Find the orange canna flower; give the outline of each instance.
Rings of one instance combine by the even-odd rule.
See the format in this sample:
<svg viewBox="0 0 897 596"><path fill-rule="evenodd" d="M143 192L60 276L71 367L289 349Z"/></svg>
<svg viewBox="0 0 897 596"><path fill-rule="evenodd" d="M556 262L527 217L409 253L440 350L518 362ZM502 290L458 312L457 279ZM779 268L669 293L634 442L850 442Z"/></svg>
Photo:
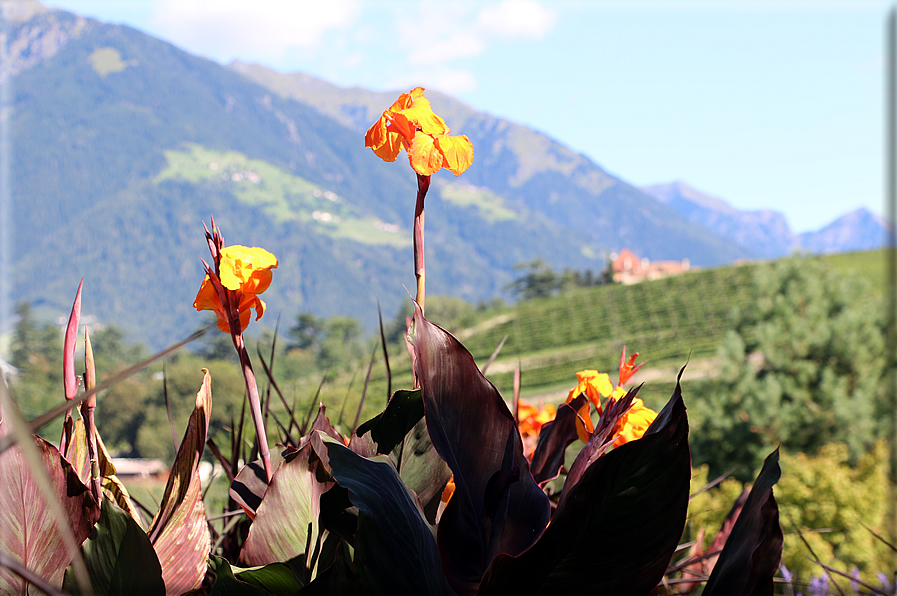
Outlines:
<svg viewBox="0 0 897 596"><path fill-rule="evenodd" d="M555 405L549 404L538 407L520 400L518 406L518 427L523 437L534 436L538 437L543 425L554 420L556 415Z"/></svg>
<svg viewBox="0 0 897 596"><path fill-rule="evenodd" d="M641 399L635 397L630 408L617 423L614 428L611 436L616 436L613 446L618 447L623 444L641 438L645 432L657 416L657 412L651 409L646 407Z"/></svg>
<svg viewBox="0 0 897 596"><path fill-rule="evenodd" d="M194 308L199 311L206 310L214 311L218 318L218 327L223 332L230 333L230 319L238 314L241 332L248 326L252 309L256 310L256 321L263 316L266 305L258 296L268 288L273 276L271 269L278 267L278 261L273 254L262 248L234 245L221 248L218 275L222 291L227 294L224 304L213 280L207 272L194 302Z"/></svg>
<svg viewBox="0 0 897 596"><path fill-rule="evenodd" d="M577 436L584 442L588 442L594 428L590 415L590 407L589 402L593 403L598 413L603 412L601 398L619 397L625 394L625 390L621 387L614 388L610 381L609 374L601 373L596 370L585 370L577 373L578 385L570 390L566 403L570 403L581 394L585 395L589 401L584 404L578 412L580 418L576 422Z"/></svg>
<svg viewBox="0 0 897 596"><path fill-rule="evenodd" d="M619 385L622 385L628 381L645 363L644 361L636 366L635 362L639 354L638 352L631 355L627 362L626 357L626 348L623 346L620 363L619 376Z"/></svg>
<svg viewBox="0 0 897 596"><path fill-rule="evenodd" d="M411 166L419 175L428 176L444 168L449 169L457 177L471 165L474 152L472 144L466 135L448 136L450 130L442 118L433 112L429 101L423 96L424 88L416 87L409 92L401 94L394 104L382 114L379 120L372 125L365 135L365 146L371 148L378 157L388 162L394 162L403 147L408 154Z"/></svg>

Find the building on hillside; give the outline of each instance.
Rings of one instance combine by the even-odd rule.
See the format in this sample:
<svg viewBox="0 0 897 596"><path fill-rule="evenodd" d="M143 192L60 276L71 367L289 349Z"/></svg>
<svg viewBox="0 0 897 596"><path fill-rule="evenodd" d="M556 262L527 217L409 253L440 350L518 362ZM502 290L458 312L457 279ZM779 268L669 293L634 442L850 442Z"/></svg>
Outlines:
<svg viewBox="0 0 897 596"><path fill-rule="evenodd" d="M167 480L169 474L169 470L163 461L158 459L118 458L113 457L111 462L116 470L116 475L119 479L128 480L153 480L162 481Z"/></svg>
<svg viewBox="0 0 897 596"><path fill-rule="evenodd" d="M640 258L628 248L624 248L617 254L611 254L613 281L627 285L638 283L642 281L659 279L682 274L690 269L690 263L687 258L680 261L651 261L646 258Z"/></svg>

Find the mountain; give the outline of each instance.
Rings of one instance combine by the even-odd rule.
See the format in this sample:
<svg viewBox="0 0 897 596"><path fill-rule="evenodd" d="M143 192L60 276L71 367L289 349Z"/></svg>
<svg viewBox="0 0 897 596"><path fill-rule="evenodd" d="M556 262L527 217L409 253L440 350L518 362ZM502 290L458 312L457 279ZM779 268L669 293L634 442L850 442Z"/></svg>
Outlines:
<svg viewBox="0 0 897 596"><path fill-rule="evenodd" d="M799 234L799 244L802 249L817 253L831 253L869 250L881 247L887 244L887 235L889 227L886 220L872 213L867 209L861 208L842 216L818 231Z"/></svg>
<svg viewBox="0 0 897 596"><path fill-rule="evenodd" d="M13 91L7 116L11 134L14 249L12 300L27 300L47 315L67 312L80 277L85 277L84 310L155 347L177 340L207 320L191 308L202 277L200 258L208 258L201 222L213 214L228 243L264 246L280 258L273 285L266 295L269 326L281 312L288 327L297 311L352 315L374 326L378 299L389 318L414 284L409 241L415 191L415 177L404 161L384 163L363 146L362 132L398 95L340 88L300 75L265 74L259 67L224 67L125 26L110 25L33 3L17 20L9 23L4 40L9 59L0 74ZM473 110L451 98L433 93L430 98L456 134L468 134L477 150L473 166L459 179L443 172L436 175L426 207L428 290L480 301L500 294L515 275L514 264L542 257L555 268L601 269L608 253L625 245L652 259L689 259L696 264L718 264L749 256L746 250L685 219L674 210L540 133Z"/></svg>
<svg viewBox="0 0 897 596"><path fill-rule="evenodd" d="M757 258L778 258L799 249L817 253L833 253L874 249L884 245L887 226L886 220L873 214L864 208L846 214L818 231L799 234L793 233L783 215L777 212L768 210L745 211L736 209L721 199L712 197L681 182L644 186L642 190L675 210L689 221L705 227L714 233L735 243Z"/></svg>

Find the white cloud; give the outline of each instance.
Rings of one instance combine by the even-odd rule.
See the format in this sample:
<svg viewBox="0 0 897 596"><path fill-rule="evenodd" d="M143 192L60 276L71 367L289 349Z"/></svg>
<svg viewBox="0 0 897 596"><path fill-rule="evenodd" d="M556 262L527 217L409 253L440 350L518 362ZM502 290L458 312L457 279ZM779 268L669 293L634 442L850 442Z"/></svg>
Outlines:
<svg viewBox="0 0 897 596"><path fill-rule="evenodd" d="M426 65L427 69L417 73L434 82L430 84L446 92L457 93L472 90L476 85L475 76L469 71L457 66L457 61L478 57L498 40L525 39L540 39L556 25L556 13L545 8L535 0L503 0L483 7L481 2L444 2L424 1L416 5L416 10L408 10L406 5L394 5L398 47L402 48L409 66Z"/></svg>
<svg viewBox="0 0 897 596"><path fill-rule="evenodd" d="M556 14L534 0L504 0L497 5L484 8L479 13L477 22L484 32L490 33L507 38L527 38L540 39L553 28L556 22Z"/></svg>
<svg viewBox="0 0 897 596"><path fill-rule="evenodd" d="M280 61L291 49L312 47L320 43L326 31L350 27L360 13L358 0L328 0L324 2L316 0L254 0L250 3L243 0L161 0L154 11L153 24L157 29L165 31L166 37L190 50L222 60L241 58L245 60Z"/></svg>

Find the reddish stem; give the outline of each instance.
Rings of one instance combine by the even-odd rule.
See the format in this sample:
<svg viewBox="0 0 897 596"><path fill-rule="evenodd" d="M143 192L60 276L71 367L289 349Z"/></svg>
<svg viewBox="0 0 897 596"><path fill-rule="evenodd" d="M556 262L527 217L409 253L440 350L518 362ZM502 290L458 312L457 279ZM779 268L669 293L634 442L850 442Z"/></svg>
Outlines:
<svg viewBox="0 0 897 596"><path fill-rule="evenodd" d="M426 176L418 174L418 190L416 201L413 231L414 267L417 284L416 300L423 312L425 304L425 271L424 248L424 203L430 184L430 176Z"/></svg>
<svg viewBox="0 0 897 596"><path fill-rule="evenodd" d="M262 458L267 480L270 485L273 475L265 427L260 405L260 400L256 380L248 353L243 340L242 332L234 333L234 326L232 321L231 326L233 342L239 356L250 404L250 409L254 424L259 448L259 452ZM239 320L236 325L239 326Z"/></svg>

